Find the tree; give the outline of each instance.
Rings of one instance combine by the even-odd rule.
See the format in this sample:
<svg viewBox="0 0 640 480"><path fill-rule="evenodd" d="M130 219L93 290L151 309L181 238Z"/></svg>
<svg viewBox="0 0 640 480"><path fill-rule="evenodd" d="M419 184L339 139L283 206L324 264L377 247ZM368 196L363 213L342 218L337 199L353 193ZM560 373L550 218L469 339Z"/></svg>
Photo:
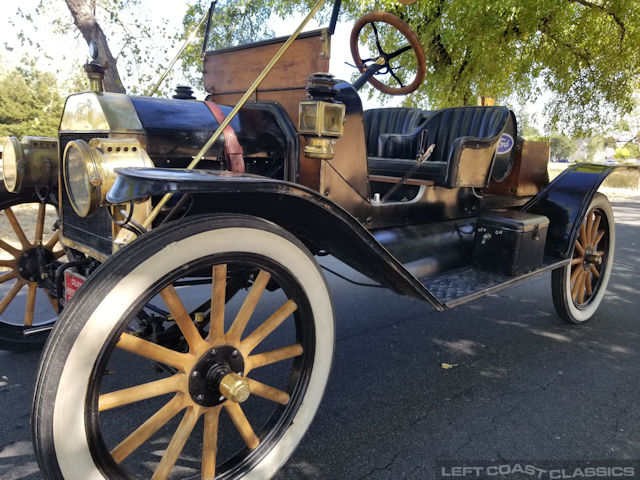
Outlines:
<svg viewBox="0 0 640 480"><path fill-rule="evenodd" d="M57 137L58 124L63 108L63 98L60 94L55 76L48 72L42 72L27 63L27 68L23 67L4 73L0 76L0 136L12 136L21 137L27 135Z"/></svg>
<svg viewBox="0 0 640 480"><path fill-rule="evenodd" d="M558 159L567 159L575 153L577 148L574 140L565 135L559 134L552 134L550 141L550 154L551 158Z"/></svg>
<svg viewBox="0 0 640 480"><path fill-rule="evenodd" d="M61 0L40 0L36 8L30 12L26 7L18 7L18 17L8 19L18 32L16 37L23 45L28 44L41 51L47 57L47 50L33 41L29 28L37 22L48 22L57 33L64 34L79 32L87 44L94 39L98 46L98 61L108 67L105 73L104 87L106 91L140 93L146 91L158 77L168 63L169 47L180 36L181 32L168 33L167 20L158 24L151 21L151 12L144 9L142 0L64 0L68 10L61 9Z"/></svg>
<svg viewBox="0 0 640 480"><path fill-rule="evenodd" d="M395 0L378 0L375 7L394 13L407 21L420 38L427 57L427 78L417 94L407 98L407 104L433 108L475 104L477 95L492 96L504 100L512 94L526 99L538 95L541 89L540 82L553 93L553 99L548 110L552 126L559 125L569 133L589 132L603 125L612 125L614 119L630 111L634 104L633 93L637 89L640 76L640 28L640 3L636 0L458 0L421 0L410 6L402 6ZM309 0L302 3L292 0L255 0L250 3L252 10L262 12L256 24L264 17L263 11L282 15L316 2ZM372 7L370 2L345 0L341 20L354 19ZM203 12L206 1L198 0L194 4ZM247 24L251 20L249 11L243 20ZM193 23L193 18L189 17L186 23Z"/></svg>

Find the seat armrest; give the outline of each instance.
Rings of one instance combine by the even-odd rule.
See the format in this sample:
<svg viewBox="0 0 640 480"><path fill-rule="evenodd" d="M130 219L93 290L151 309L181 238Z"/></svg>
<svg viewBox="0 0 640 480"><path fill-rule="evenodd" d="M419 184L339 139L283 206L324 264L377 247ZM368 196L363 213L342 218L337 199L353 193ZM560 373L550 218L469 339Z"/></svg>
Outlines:
<svg viewBox="0 0 640 480"><path fill-rule="evenodd" d="M447 188L460 187L484 187L488 186L495 158L495 154L500 136L500 135L488 138L470 137L458 137L454 142L451 148L447 174L445 184Z"/></svg>

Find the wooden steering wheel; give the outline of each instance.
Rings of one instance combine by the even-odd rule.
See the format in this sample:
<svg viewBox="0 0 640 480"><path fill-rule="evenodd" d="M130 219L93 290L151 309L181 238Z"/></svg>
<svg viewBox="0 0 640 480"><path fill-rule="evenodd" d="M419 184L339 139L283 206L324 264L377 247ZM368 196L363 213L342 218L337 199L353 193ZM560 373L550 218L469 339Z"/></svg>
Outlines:
<svg viewBox="0 0 640 480"><path fill-rule="evenodd" d="M387 12L376 11L365 15L358 19L351 32L350 45L352 56L358 69L363 73L374 66L383 73L389 73L401 87L392 87L381 82L371 76L367 81L375 88L390 95L405 95L414 91L422 84L426 73L426 63L424 51L417 36L403 20L394 15ZM412 83L405 86L395 72L398 67L391 67L390 61L397 57L412 49L417 61L417 70L416 75ZM407 45L391 53L387 53L382 49L376 22L385 23L393 27L408 41ZM375 36L375 40L378 52L378 58L362 59L359 50L359 39L362 29L370 23Z"/></svg>

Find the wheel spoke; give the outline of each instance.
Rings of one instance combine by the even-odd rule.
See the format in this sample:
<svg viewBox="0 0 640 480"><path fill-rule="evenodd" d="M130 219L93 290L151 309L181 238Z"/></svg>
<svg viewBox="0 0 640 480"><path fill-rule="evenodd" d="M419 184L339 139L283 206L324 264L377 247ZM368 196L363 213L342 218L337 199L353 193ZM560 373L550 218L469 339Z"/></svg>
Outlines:
<svg viewBox="0 0 640 480"><path fill-rule="evenodd" d="M17 277L17 273L15 270L11 270L13 271L8 272L0 277L0 284L4 283L7 281Z"/></svg>
<svg viewBox="0 0 640 480"><path fill-rule="evenodd" d="M574 283L572 288L571 295L575 303L576 302L577 302L579 292L582 287L583 289L583 276L584 270L580 269L577 277L575 283Z"/></svg>
<svg viewBox="0 0 640 480"><path fill-rule="evenodd" d="M575 267L571 275L570 280L570 284L573 284L576 280L580 272L583 271L582 267L578 266L579 267Z"/></svg>
<svg viewBox="0 0 640 480"><path fill-rule="evenodd" d="M255 434L240 405L234 402L225 402L223 405L225 408L240 435L249 449L255 449L259 444L259 440Z"/></svg>
<svg viewBox="0 0 640 480"><path fill-rule="evenodd" d="M601 240L605 234L605 231L601 230L600 230L596 236L593 242L593 246L596 247Z"/></svg>
<svg viewBox="0 0 640 480"><path fill-rule="evenodd" d="M247 355L261 342L280 325L287 318L297 309L296 303L291 300L289 300L241 342L240 347L244 354Z"/></svg>
<svg viewBox="0 0 640 480"><path fill-rule="evenodd" d="M36 297L38 287L36 282L30 282L28 288L26 304L24 326L30 327L33 325Z"/></svg>
<svg viewBox="0 0 640 480"><path fill-rule="evenodd" d="M217 452L218 428L221 405L208 409L204 415L204 429L203 440L202 461L201 476L202 480L212 480L215 476L215 472Z"/></svg>
<svg viewBox="0 0 640 480"><path fill-rule="evenodd" d="M406 46L399 49L388 55L388 58L389 60L394 58L412 49L411 45L406 45Z"/></svg>
<svg viewBox="0 0 640 480"><path fill-rule="evenodd" d="M232 343L239 342L244 330L260 299L271 277L266 271L260 270L248 295L247 296L227 334L227 342Z"/></svg>
<svg viewBox="0 0 640 480"><path fill-rule="evenodd" d="M23 280L19 279L18 280L5 296L0 303L0 314L2 314L11 302L26 283Z"/></svg>
<svg viewBox="0 0 640 480"><path fill-rule="evenodd" d="M163 456L152 477L153 480L167 479L183 449L185 444L191 433L201 413L200 407L189 407L186 411Z"/></svg>
<svg viewBox="0 0 640 480"><path fill-rule="evenodd" d="M245 363L245 376L248 371L295 357L301 355L303 352L303 347L299 344L290 345L290 346L259 354L248 357L247 362L249 366L248 369Z"/></svg>
<svg viewBox="0 0 640 480"><path fill-rule="evenodd" d="M99 411L103 411L144 400L166 394L179 391L185 378L183 374L177 374L170 377L159 380L112 392L100 395L98 405Z"/></svg>
<svg viewBox="0 0 640 480"><path fill-rule="evenodd" d="M53 252L54 259L58 259L65 255L67 253L63 250L58 250L60 251Z"/></svg>
<svg viewBox="0 0 640 480"><path fill-rule="evenodd" d="M584 256L585 252L585 250L582 246L578 240L576 240L575 244L575 248L581 256Z"/></svg>
<svg viewBox="0 0 640 480"><path fill-rule="evenodd" d="M578 258L573 258L571 261L571 265L578 265L583 263L584 261L584 259L580 257L576 257Z"/></svg>
<svg viewBox="0 0 640 480"><path fill-rule="evenodd" d="M584 238L584 242L585 246L589 245L592 238L592 229L594 220L594 216L595 214L593 212L589 212L586 219L586 234Z"/></svg>
<svg viewBox="0 0 640 480"><path fill-rule="evenodd" d="M597 241L596 243L595 240L597 234L601 219L601 216L594 213L595 219L595 221L592 230L592 236L590 239L591 243L593 246L597 245Z"/></svg>
<svg viewBox="0 0 640 480"><path fill-rule="evenodd" d="M119 464L138 448L177 414L185 407L182 394L178 394L153 415L148 419L110 452L115 462Z"/></svg>
<svg viewBox="0 0 640 480"><path fill-rule="evenodd" d="M287 393L283 391L267 385L252 379L248 378L248 380L250 387L251 395L253 395L284 405L288 404L290 397Z"/></svg>
<svg viewBox="0 0 640 480"><path fill-rule="evenodd" d="M173 286L168 286L159 293L174 318L178 326L189 346L190 351L197 351L204 342L200 333L194 324Z"/></svg>
<svg viewBox="0 0 640 480"><path fill-rule="evenodd" d="M586 236L585 222L584 221L581 225L579 237L579 242L582 248L584 249L586 248L588 244L588 240Z"/></svg>
<svg viewBox="0 0 640 480"><path fill-rule="evenodd" d="M175 351L127 333L123 333L120 338L116 346L126 351L157 362L174 367L186 372L190 365L190 356Z"/></svg>
<svg viewBox="0 0 640 480"><path fill-rule="evenodd" d="M207 343L224 343L224 313L226 302L226 286L227 264L215 265L212 270L212 289L211 308L209 332L206 339Z"/></svg>
<svg viewBox="0 0 640 480"><path fill-rule="evenodd" d="M393 78L397 81L401 88L404 88L404 85L400 79L395 73L394 70L389 67L389 72Z"/></svg>
<svg viewBox="0 0 640 480"><path fill-rule="evenodd" d="M40 203L38 207L38 212L37 217L35 234L34 245L41 245L42 243L44 228L45 216L46 208L46 204Z"/></svg>
<svg viewBox="0 0 640 480"><path fill-rule="evenodd" d="M597 278L601 277L600 276L600 273L595 266L596 265L590 265L590 270L593 275Z"/></svg>
<svg viewBox="0 0 640 480"><path fill-rule="evenodd" d="M23 248L23 249L27 249L33 246L32 245L27 238L21 226L20 225L18 220L10 207L4 210L5 213L11 225Z"/></svg>
<svg viewBox="0 0 640 480"><path fill-rule="evenodd" d="M592 276L590 271L586 273L585 278L585 282L586 292L590 297L593 293L593 291L591 283L592 283Z"/></svg>
<svg viewBox="0 0 640 480"><path fill-rule="evenodd" d="M14 247L6 242L2 240L0 240L0 248L4 250L10 254L15 258L17 258L22 252L18 249Z"/></svg>
<svg viewBox="0 0 640 480"><path fill-rule="evenodd" d="M52 250L53 248L59 240L60 236L60 231L56 230L52 237L49 240L45 245L45 248Z"/></svg>
<svg viewBox="0 0 640 480"><path fill-rule="evenodd" d="M579 285L578 292L578 304L583 304L584 302L585 292L586 288L585 284L585 280L587 276L587 272L584 272L584 274L580 276L579 280L580 281L576 284Z"/></svg>

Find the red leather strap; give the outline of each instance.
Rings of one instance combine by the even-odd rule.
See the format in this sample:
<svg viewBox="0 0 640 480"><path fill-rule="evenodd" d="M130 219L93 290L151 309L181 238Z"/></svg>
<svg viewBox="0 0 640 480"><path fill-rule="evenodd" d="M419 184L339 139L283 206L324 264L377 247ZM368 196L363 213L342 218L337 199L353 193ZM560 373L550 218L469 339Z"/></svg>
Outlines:
<svg viewBox="0 0 640 480"><path fill-rule="evenodd" d="M241 173L245 173L245 165L243 155L243 150L231 125L230 124L223 130L224 140L225 164L225 168L233 172ZM211 101L205 101L204 103L206 104L219 124L223 122L226 117L218 105Z"/></svg>

